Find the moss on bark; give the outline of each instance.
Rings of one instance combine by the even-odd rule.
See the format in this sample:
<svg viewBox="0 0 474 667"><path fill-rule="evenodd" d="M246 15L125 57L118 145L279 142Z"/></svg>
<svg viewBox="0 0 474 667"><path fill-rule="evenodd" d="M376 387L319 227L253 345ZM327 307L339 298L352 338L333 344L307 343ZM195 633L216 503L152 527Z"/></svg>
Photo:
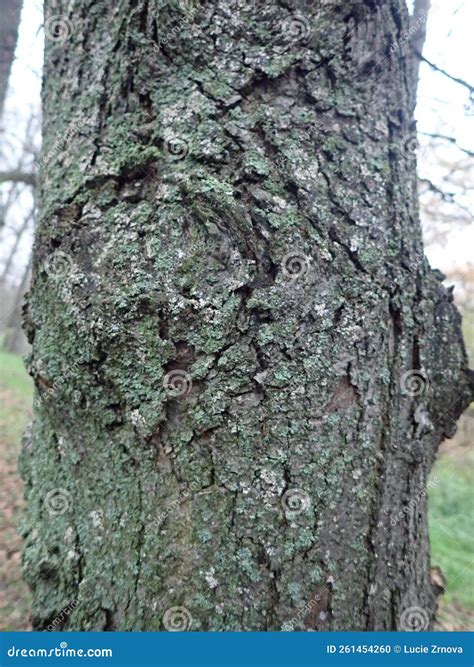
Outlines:
<svg viewBox="0 0 474 667"><path fill-rule="evenodd" d="M424 489L437 448L470 398L458 316L449 295L424 259L415 191L415 162L406 142L413 132L413 89L409 59L385 54L406 28L408 17L402 0L381 3L302 3L291 9L274 2L218 2L191 5L156 1L82 2L53 4L73 26L66 43L47 42L44 96L45 142L42 176L42 212L35 248L33 284L24 322L34 348L28 365L36 383L35 420L21 459L29 506L26 528L25 571L34 595L33 623L45 629L72 600L79 599L61 629L166 630L171 608L185 607L185 626L191 630L395 629L405 608L420 605L431 619L436 605L429 578L429 556Z"/></svg>

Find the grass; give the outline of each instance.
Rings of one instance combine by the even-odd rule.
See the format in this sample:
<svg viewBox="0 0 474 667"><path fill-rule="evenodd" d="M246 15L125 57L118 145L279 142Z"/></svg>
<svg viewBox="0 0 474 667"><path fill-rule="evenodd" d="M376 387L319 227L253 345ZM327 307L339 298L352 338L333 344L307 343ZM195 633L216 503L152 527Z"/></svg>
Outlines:
<svg viewBox="0 0 474 667"><path fill-rule="evenodd" d="M457 447L445 442L430 479L439 481L433 486L429 496L429 525L432 550L432 564L440 566L447 583L446 593L443 597L443 604L463 608L474 613L474 592L473 569L474 537L474 453L463 447Z"/></svg>
<svg viewBox="0 0 474 667"><path fill-rule="evenodd" d="M432 565L441 567L447 581L446 594L442 597L438 617L440 630L466 630L474 627L474 596L472 570L472 556L474 549L474 522L473 501L474 453L467 453L467 447L451 442L444 443L431 476L431 480L438 479L429 492L429 521L432 550ZM24 506L22 483L16 470L16 462L20 449L21 435L31 415L32 383L24 368L21 358L0 351L0 485L2 490L0 494L0 563L0 581L2 588L0 595L0 630L17 630L28 629L29 592L21 579L20 556L21 543L16 532L16 526Z"/></svg>
<svg viewBox="0 0 474 667"><path fill-rule="evenodd" d="M25 630L29 628L28 617L30 602L30 597L26 584L22 581L20 560L21 550L21 541L18 536L16 528L24 507L23 486L17 471L17 459L21 444L21 436L31 416L32 382L25 370L21 358L14 355L0 352L0 630Z"/></svg>
<svg viewBox="0 0 474 667"><path fill-rule="evenodd" d="M1 369L0 385L5 385L20 398L30 402L32 395L32 380L25 370L22 358L19 356L0 351L0 371Z"/></svg>

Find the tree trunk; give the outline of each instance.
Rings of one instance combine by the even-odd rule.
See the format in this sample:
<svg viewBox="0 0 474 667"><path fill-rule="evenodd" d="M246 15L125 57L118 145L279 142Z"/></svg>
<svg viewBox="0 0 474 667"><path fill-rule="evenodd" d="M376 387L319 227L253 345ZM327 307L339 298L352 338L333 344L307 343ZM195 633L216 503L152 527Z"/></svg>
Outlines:
<svg viewBox="0 0 474 667"><path fill-rule="evenodd" d="M24 332L22 328L22 318L21 309L23 300L29 283L31 270L31 257L23 271L22 277L15 294L10 312L6 321L5 332L3 342L3 349L10 353L20 355L26 353L28 347Z"/></svg>
<svg viewBox="0 0 474 667"><path fill-rule="evenodd" d="M43 169L40 175L42 204L34 256L34 277L24 325L34 346L29 369L36 383L35 419L21 459L28 500L24 562L34 599L33 622L35 629L96 630L167 630L392 629L431 624L436 602L431 584L425 496L428 475L441 439L450 435L471 394L459 319L450 294L424 259L416 198L412 71L404 38L409 18L403 0L389 0L376 10L374 2L286 3L227 0L201 4L127 0L120 2L63 2L63 39L47 40L45 60Z"/></svg>
<svg viewBox="0 0 474 667"><path fill-rule="evenodd" d="M0 24L0 120L3 113L4 104L8 87L9 78L18 36L21 8L21 0L3 0L1 9L2 17Z"/></svg>
<svg viewBox="0 0 474 667"><path fill-rule="evenodd" d="M28 347L24 332L22 326L21 305L30 279L31 259L23 270L22 277L13 300L13 306L6 322L4 339L3 340L3 349L14 354L25 354Z"/></svg>

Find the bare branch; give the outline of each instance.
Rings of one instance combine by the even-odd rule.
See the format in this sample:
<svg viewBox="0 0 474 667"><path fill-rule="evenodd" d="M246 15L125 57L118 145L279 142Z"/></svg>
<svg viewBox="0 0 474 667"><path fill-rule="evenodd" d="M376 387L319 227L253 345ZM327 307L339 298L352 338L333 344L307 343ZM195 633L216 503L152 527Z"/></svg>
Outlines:
<svg viewBox="0 0 474 667"><path fill-rule="evenodd" d="M441 134L435 133L430 133L422 131L418 131L418 134L422 134L422 135L437 139L441 139L449 142L455 144L458 149L466 154L471 157L474 157L474 152L462 147L457 144L456 138Z"/></svg>
<svg viewBox="0 0 474 667"><path fill-rule="evenodd" d="M472 86L462 79L454 76L450 74L430 61L425 57L418 51L414 48L414 52L419 59L427 64L434 70L442 74L451 80L461 85L469 90L471 97L474 93L474 87Z"/></svg>
<svg viewBox="0 0 474 667"><path fill-rule="evenodd" d="M19 183L23 183L34 186L36 185L36 175L33 173L18 171L12 171L0 172L0 183L9 182Z"/></svg>
<svg viewBox="0 0 474 667"><path fill-rule="evenodd" d="M24 219L20 227L16 232L15 239L8 258L6 262L2 273L0 279L0 283L5 282L12 265L15 256L19 246L24 233L28 227L30 222L35 216L35 206L33 206L28 215L24 217Z"/></svg>
<svg viewBox="0 0 474 667"><path fill-rule="evenodd" d="M420 183L424 183L428 186L427 189L431 191L440 196L443 201L450 203L454 202L455 193L450 193L442 191L439 187L434 184L431 180L427 178L423 178L419 177L418 180Z"/></svg>

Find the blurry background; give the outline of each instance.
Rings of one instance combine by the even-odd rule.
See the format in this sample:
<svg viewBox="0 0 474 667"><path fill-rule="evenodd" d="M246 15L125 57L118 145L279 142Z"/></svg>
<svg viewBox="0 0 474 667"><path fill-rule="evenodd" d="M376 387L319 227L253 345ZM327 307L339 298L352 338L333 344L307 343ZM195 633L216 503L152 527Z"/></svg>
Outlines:
<svg viewBox="0 0 474 667"><path fill-rule="evenodd" d="M45 37L41 0L24 0L20 15L20 0L2 0L0 14L0 408L0 630L28 629L29 596L26 585L21 581L20 553L21 543L17 531L23 505L22 485L16 467L22 433L31 417L32 384L23 367L22 355L27 353L28 347L21 329L21 302L30 278L30 259L36 216L34 182L40 159L41 133L40 93L43 42ZM454 287L454 297L463 316L464 333L472 368L474 364L474 228L473 224L474 184L474 91L471 85L472 29L474 22L474 4L468 0L434 0L429 15L420 73L417 111L419 144L406 147L417 155L421 215L425 237L426 253L433 267L445 274L445 285ZM468 446L474 435L474 403L461 420L456 436L443 444L429 484L429 515L432 550L433 580L442 588L442 572L446 581L446 590L440 601L437 630L474 630L474 579L473 575L474 529L474 455ZM56 38L46 27L46 38ZM14 54L10 69L9 51Z"/></svg>

